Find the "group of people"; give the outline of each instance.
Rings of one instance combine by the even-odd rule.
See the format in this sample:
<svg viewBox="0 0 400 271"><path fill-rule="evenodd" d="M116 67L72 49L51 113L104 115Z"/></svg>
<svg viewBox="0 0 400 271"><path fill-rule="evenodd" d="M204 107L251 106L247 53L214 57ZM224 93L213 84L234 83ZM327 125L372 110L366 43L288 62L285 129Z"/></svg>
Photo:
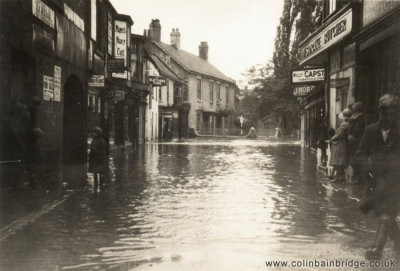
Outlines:
<svg viewBox="0 0 400 271"><path fill-rule="evenodd" d="M360 205L360 210L366 214L372 210L379 221L379 225L373 244L366 252L366 258L371 259L377 259L381 258L383 250L388 238L394 240L394 249L400 253L400 232L395 218L398 214L400 201L400 134L398 124L398 117L400 109L400 100L398 96L390 94L385 94L378 100L378 108L379 118L377 122L367 126L365 118L362 112L362 103L355 103L351 108L347 108L340 113L339 117L342 121L339 127L330 138L331 152L330 165L334 168L331 177L336 181L345 180L344 171L349 163L353 169L354 175L357 181L365 184L364 195ZM319 142L319 148L324 146Z"/></svg>
<svg viewBox="0 0 400 271"><path fill-rule="evenodd" d="M34 117L36 108L41 103L41 99L37 97L32 97L26 105L20 102L15 102L10 105L8 112L2 119L0 139L1 156L0 160L1 164L1 174L2 186L10 187L14 190L19 190L28 188L32 189L37 187L44 169L44 157L40 141L44 134L42 130L35 126ZM28 187L23 185L26 182L30 183Z"/></svg>

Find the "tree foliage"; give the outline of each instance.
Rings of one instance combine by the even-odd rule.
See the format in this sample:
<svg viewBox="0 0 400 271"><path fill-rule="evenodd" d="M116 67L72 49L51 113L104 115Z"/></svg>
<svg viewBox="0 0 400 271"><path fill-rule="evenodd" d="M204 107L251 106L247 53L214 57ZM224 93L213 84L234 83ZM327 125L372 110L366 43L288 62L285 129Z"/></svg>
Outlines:
<svg viewBox="0 0 400 271"><path fill-rule="evenodd" d="M283 129L288 128L290 120L298 120L299 112L299 108L297 100L292 94L292 90L290 84L290 70L298 68L299 62L297 58L300 42L305 39L308 35L314 31L321 21L322 5L321 0L284 0L283 11L277 31L275 41L275 45L272 62L260 67L253 66L247 72L247 76L250 84L255 85L254 92L250 94L258 97L262 100L259 112L259 118L268 115L272 115Z"/></svg>

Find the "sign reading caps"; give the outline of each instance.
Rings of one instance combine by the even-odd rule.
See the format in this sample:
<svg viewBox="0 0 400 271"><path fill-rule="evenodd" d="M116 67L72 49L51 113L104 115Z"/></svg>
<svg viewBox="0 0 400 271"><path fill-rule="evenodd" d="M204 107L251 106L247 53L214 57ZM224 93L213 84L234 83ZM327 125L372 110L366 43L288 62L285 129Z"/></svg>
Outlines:
<svg viewBox="0 0 400 271"><path fill-rule="evenodd" d="M104 75L90 75L88 81L88 86L93 87L104 87Z"/></svg>
<svg viewBox="0 0 400 271"><path fill-rule="evenodd" d="M127 22L116 20L115 19L114 26L114 38L114 55L116 59L123 59L124 61L124 66L126 66L127 58L127 32L128 34L127 27Z"/></svg>
<svg viewBox="0 0 400 271"><path fill-rule="evenodd" d="M311 58L316 55L320 52L328 48L346 36L351 32L352 28L352 10L350 9L344 14L329 25L322 31L312 39L303 46L301 47L300 52L301 58L303 62Z"/></svg>
<svg viewBox="0 0 400 271"><path fill-rule="evenodd" d="M325 69L323 68L320 68L316 69L311 69L297 70L293 70L291 73L291 82L294 83L301 83L312 82L325 81Z"/></svg>
<svg viewBox="0 0 400 271"><path fill-rule="evenodd" d="M373 1L363 1L363 26L364 26L377 19L383 15L394 9L396 7L400 6L400 1L396 0L375 0Z"/></svg>
<svg viewBox="0 0 400 271"><path fill-rule="evenodd" d="M166 84L166 78L157 76L149 76L148 79L149 79L149 83L150 83L154 86L165 86Z"/></svg>
<svg viewBox="0 0 400 271"><path fill-rule="evenodd" d="M55 15L54 11L45 4L40 0L32 0L32 13L38 18L44 22L52 28L54 28L55 24Z"/></svg>
<svg viewBox="0 0 400 271"><path fill-rule="evenodd" d="M305 96L309 93L316 89L317 86L315 85L299 85L297 86L293 86L293 95L299 97Z"/></svg>
<svg viewBox="0 0 400 271"><path fill-rule="evenodd" d="M122 59L108 59L107 62L107 70L109 73L118 72L123 72L125 71L124 66L124 60Z"/></svg>

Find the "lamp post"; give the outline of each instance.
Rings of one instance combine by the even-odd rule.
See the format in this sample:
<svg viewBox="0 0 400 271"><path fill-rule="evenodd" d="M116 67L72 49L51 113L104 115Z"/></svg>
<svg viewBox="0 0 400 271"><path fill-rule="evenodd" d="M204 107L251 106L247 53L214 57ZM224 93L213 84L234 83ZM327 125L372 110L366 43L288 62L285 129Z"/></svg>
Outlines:
<svg viewBox="0 0 400 271"><path fill-rule="evenodd" d="M244 118L242 114L239 118L240 123L241 127L241 137L243 133L243 126Z"/></svg>

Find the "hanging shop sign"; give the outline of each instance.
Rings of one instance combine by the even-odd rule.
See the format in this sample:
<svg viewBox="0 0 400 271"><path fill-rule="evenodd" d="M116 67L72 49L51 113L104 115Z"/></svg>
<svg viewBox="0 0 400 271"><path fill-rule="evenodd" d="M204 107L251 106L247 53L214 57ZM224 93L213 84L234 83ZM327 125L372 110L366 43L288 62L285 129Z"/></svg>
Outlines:
<svg viewBox="0 0 400 271"><path fill-rule="evenodd" d="M52 28L54 28L55 24L55 12L44 3L40 0L32 0L32 14L34 15L42 21Z"/></svg>
<svg viewBox="0 0 400 271"><path fill-rule="evenodd" d="M124 99L124 91L120 90L113 90L109 92L109 99L116 101L123 101Z"/></svg>
<svg viewBox="0 0 400 271"><path fill-rule="evenodd" d="M91 87L104 87L105 82L104 77L104 75L90 75L88 81L88 86Z"/></svg>
<svg viewBox="0 0 400 271"><path fill-rule="evenodd" d="M399 6L400 6L400 1L396 0L388 0L380 1L374 0L376 1L363 1L363 26L364 26L377 19L388 13L392 10Z"/></svg>
<svg viewBox="0 0 400 271"><path fill-rule="evenodd" d="M115 78L124 79L128 79L128 72L126 71L118 73L112 73L112 77Z"/></svg>
<svg viewBox="0 0 400 271"><path fill-rule="evenodd" d="M318 87L315 85L299 85L297 86L293 86L293 94L294 96L301 97L305 96L316 89Z"/></svg>
<svg viewBox="0 0 400 271"><path fill-rule="evenodd" d="M53 92L54 97L54 101L56 101L60 102L61 100L61 67L55 65L54 68L54 94Z"/></svg>
<svg viewBox="0 0 400 271"><path fill-rule="evenodd" d="M167 81L165 77L155 76L150 76L148 77L149 83L150 83L154 86L165 86L167 82L165 81Z"/></svg>
<svg viewBox="0 0 400 271"><path fill-rule="evenodd" d="M124 61L124 66L126 66L127 58L127 32L128 34L127 27L127 22L123 21L115 20L114 25L114 55L116 59L123 59Z"/></svg>
<svg viewBox="0 0 400 271"><path fill-rule="evenodd" d="M123 72L125 71L124 64L124 60L122 59L107 59L107 72L111 73L116 72L114 73Z"/></svg>
<svg viewBox="0 0 400 271"><path fill-rule="evenodd" d="M325 68L317 68L313 69L309 69L295 70L291 71L291 81L293 84L300 83L316 82L325 81Z"/></svg>
<svg viewBox="0 0 400 271"><path fill-rule="evenodd" d="M350 9L332 23L330 24L318 34L308 42L300 48L300 55L302 63L315 56L321 52L321 51L325 50L345 37L351 32L352 28L352 10Z"/></svg>

